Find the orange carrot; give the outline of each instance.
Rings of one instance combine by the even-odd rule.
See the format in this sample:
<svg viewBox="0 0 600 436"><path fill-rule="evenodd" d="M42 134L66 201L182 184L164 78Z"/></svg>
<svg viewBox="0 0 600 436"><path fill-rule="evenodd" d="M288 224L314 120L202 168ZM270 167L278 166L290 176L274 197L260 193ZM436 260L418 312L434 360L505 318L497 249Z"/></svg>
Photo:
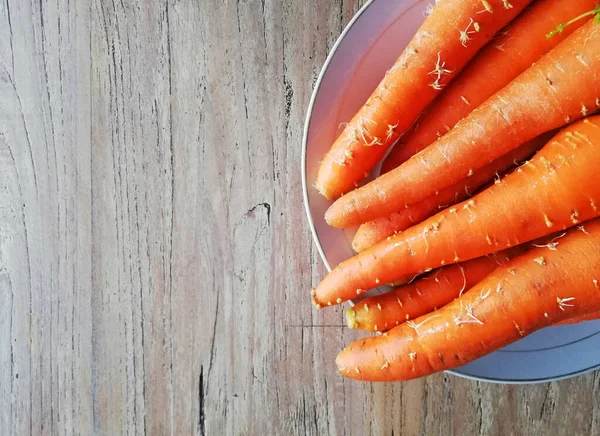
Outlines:
<svg viewBox="0 0 600 436"><path fill-rule="evenodd" d="M357 289L366 290L408 274L422 272L439 266L475 258L538 238L572 226L600 215L600 153L600 116L595 116L571 125L559 133L527 163L511 174L469 200L448 209L407 230L341 263L325 278L313 293L314 303L320 306L356 297Z"/></svg>
<svg viewBox="0 0 600 436"><path fill-rule="evenodd" d="M588 314L580 316L560 322L555 325L567 325L576 324L582 322L600 319L600 312L593 312Z"/></svg>
<svg viewBox="0 0 600 436"><path fill-rule="evenodd" d="M600 106L600 25L592 20L579 29L525 72L475 110L447 134L394 170L337 200L326 213L327 222L336 227L351 227L397 211L409 204L413 204L463 179L471 172L483 166L543 132L554 129L597 110Z"/></svg>
<svg viewBox="0 0 600 436"><path fill-rule="evenodd" d="M575 17L594 8L599 0L581 0L575 1L553 0L539 0L533 4L485 47L477 55L430 106L420 115L416 124L403 135L383 163L382 172L389 172L432 143L487 99L506 85L583 24L586 20L580 20L565 28L563 32L552 38L545 37L548 32L567 18Z"/></svg>
<svg viewBox="0 0 600 436"><path fill-rule="evenodd" d="M510 152L506 155L485 166L474 172L472 176L417 203L392 214L361 225L355 234L352 245L355 251L360 252L384 240L388 237L405 230L413 225L422 221L443 209L471 196L473 192L512 166L526 159L539 149L551 138L551 134L544 134Z"/></svg>
<svg viewBox="0 0 600 436"><path fill-rule="evenodd" d="M595 220L586 224L583 230L573 229L562 239L555 250L536 248L510 261L504 266L497 269L459 298L441 309L401 325L382 335L357 341L339 354L337 360L338 368L344 376L367 381L405 380L460 366L511 343L544 327L553 325L565 320L600 310L600 292L598 284L600 277L600 220Z"/></svg>
<svg viewBox="0 0 600 436"><path fill-rule="evenodd" d="M406 321L426 314L447 304L475 285L490 273L505 263L510 259L524 252L529 246L520 246L514 248L465 262L441 268L433 273L410 284L393 290L383 295L365 298L346 311L347 322L349 327L369 331L386 331Z"/></svg>
<svg viewBox="0 0 600 436"><path fill-rule="evenodd" d="M316 186L323 195L329 199L336 198L354 188L384 155L387 149L412 123L416 117L499 29L519 14L532 0L440 0L436 5L405 50L365 104L351 120L325 156L319 169Z"/></svg>

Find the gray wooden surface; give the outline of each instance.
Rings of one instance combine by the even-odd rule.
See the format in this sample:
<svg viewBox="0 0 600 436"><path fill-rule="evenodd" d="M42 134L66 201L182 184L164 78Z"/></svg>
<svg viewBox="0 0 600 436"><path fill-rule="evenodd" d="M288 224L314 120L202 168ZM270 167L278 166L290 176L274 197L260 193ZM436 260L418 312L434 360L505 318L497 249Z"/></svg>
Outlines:
<svg viewBox="0 0 600 436"><path fill-rule="evenodd" d="M316 77L334 41L363 0L0 0L0 435L115 435L119 434L178 435L363 435L510 434L561 435L600 434L599 375L535 386L497 386L441 375L402 384L362 384L341 379L332 362L339 349L358 335L343 327L342 310L313 311L308 292L325 272L310 236L301 200L300 147L304 115Z"/></svg>

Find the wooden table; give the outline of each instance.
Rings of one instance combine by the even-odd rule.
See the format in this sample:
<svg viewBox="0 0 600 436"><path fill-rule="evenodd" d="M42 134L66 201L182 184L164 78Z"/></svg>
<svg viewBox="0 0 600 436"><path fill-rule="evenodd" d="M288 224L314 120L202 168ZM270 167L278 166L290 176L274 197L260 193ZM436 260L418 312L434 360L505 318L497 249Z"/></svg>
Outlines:
<svg viewBox="0 0 600 436"><path fill-rule="evenodd" d="M308 292L326 273L311 238L302 203L300 161L303 119L318 72L339 33L364 1L252 0L1 0L0 5L0 435L174 434L225 435L423 435L600 434L599 375L534 386L498 386L441 375L402 384L362 384L340 378L332 362L339 349L359 335L344 327L342 310L313 311Z"/></svg>

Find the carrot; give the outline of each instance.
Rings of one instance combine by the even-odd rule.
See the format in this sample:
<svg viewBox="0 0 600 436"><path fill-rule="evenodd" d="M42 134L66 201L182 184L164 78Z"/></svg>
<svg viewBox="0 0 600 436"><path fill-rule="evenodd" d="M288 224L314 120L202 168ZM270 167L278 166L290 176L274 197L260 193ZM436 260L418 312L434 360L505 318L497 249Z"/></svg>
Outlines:
<svg viewBox="0 0 600 436"><path fill-rule="evenodd" d="M321 283L313 293L314 303L321 306L330 302L339 302L356 297L356 289L366 290L408 274L423 272L443 265L471 259L529 241L572 226L600 215L600 184L596 182L600 177L600 116L588 118L569 126L559 133L527 163L511 174L467 201L441 212L421 223L339 264Z"/></svg>
<svg viewBox="0 0 600 436"><path fill-rule="evenodd" d="M417 123L403 135L383 163L382 172L386 173L400 165L412 156L432 143L478 106L506 85L583 24L585 20L579 20L564 29L562 33L552 38L545 38L546 33L567 17L575 17L595 7L599 0L566 1L562 0L541 0L534 3L528 8L511 24L483 48L432 104L419 117Z"/></svg>
<svg viewBox="0 0 600 436"><path fill-rule="evenodd" d="M319 169L315 186L328 199L336 198L354 188L384 155L387 149L412 123L417 116L500 28L517 16L533 0L440 0L399 58L365 104L351 120L325 156Z"/></svg>
<svg viewBox="0 0 600 436"><path fill-rule="evenodd" d="M485 166L474 172L472 176L417 203L392 214L361 225L355 234L352 245L355 251L360 252L384 240L388 237L405 230L414 224L418 223L443 209L467 198L476 190L515 164L524 160L538 150L551 138L551 134L544 134L510 152L506 155Z"/></svg>
<svg viewBox="0 0 600 436"><path fill-rule="evenodd" d="M580 316L560 322L555 325L568 325L577 324L581 322L590 321L600 319L600 312L593 312L588 314Z"/></svg>
<svg viewBox="0 0 600 436"><path fill-rule="evenodd" d="M434 273L405 286L393 290L383 295L365 298L346 311L347 322L349 327L368 331L385 331L406 321L426 314L447 304L475 285L490 273L513 257L524 252L528 247L520 246L511 249L465 262L441 268Z"/></svg>
<svg viewBox="0 0 600 436"><path fill-rule="evenodd" d="M575 32L520 76L476 109L447 134L394 170L337 200L326 213L328 223L336 227L351 227L381 216L386 216L406 206L420 201L432 194L465 178L468 174L540 134L559 127L575 119L586 116L600 107L600 24L590 21Z"/></svg>
<svg viewBox="0 0 600 436"><path fill-rule="evenodd" d="M361 380L376 381L405 380L460 366L489 353L547 326L600 310L600 294L598 284L600 264L600 219L586 224L583 230L573 229L561 240L556 250L536 248L512 260L489 275L458 299L441 309L396 327L386 334L357 341L339 354L336 361L340 372L346 376Z"/></svg>

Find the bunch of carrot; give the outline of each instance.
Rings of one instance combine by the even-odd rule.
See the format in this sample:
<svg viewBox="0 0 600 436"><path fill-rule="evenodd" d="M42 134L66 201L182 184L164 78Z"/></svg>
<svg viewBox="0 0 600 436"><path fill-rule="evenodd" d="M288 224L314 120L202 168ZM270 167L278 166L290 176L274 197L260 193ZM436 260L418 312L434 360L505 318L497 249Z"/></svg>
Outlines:
<svg viewBox="0 0 600 436"><path fill-rule="evenodd" d="M334 227L359 227L352 245L359 254L336 266L311 294L317 309L355 299L374 287L409 277L418 278L381 296L365 297L346 313L349 327L384 334L353 343L338 356L337 364L342 375L363 380L406 380L464 364L546 326L600 318L600 195L600 116L590 116L600 108L600 0L438 0L412 41L357 115L351 120L323 159L315 186L328 198L336 199L324 217ZM353 189L397 140L383 165L382 176L357 189Z"/></svg>

